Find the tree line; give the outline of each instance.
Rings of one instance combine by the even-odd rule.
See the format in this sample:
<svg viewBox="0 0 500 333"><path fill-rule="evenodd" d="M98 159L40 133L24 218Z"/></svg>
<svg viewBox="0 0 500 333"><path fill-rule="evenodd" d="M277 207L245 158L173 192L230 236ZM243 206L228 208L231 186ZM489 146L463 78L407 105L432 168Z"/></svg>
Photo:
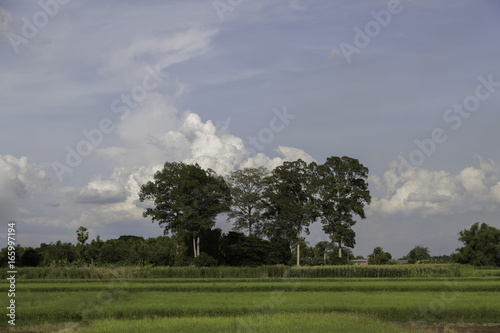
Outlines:
<svg viewBox="0 0 500 333"><path fill-rule="evenodd" d="M323 230L337 246L340 260L343 248L353 248L355 244L355 234L351 227L356 223L355 217L365 218L364 206L372 202L367 181L369 170L356 159L345 156L343 157L329 157L324 164L308 163L300 159L292 162L285 162L271 171L261 168L246 168L232 172L225 178L218 175L211 169L205 170L196 164L187 164L180 162L166 162L162 170L155 173L154 180L143 185L139 194L140 201L152 202L155 207L147 208L143 215L150 218L164 228L166 234L179 238L191 237L194 258L200 256L200 242L204 241L202 235L213 228L218 214L228 213L228 220L234 223L235 231L247 231L249 237L256 237L273 244L288 244L295 247L296 265L300 265L301 247L301 233L309 234L310 224L320 221L323 225Z"/></svg>
<svg viewBox="0 0 500 333"><path fill-rule="evenodd" d="M78 243L75 247L70 243L41 244L39 248L21 249L16 253L23 264L48 265L63 262L110 264L138 264L180 266L189 264L202 265L231 265L238 266L272 264L300 265L335 264L346 264L355 259L351 250L356 244L355 233L352 229L356 222L355 218L366 219L364 209L371 201L367 180L369 170L353 157L328 157L324 164L308 163L301 160L285 162L271 171L264 168L246 168L234 171L224 178L210 169L205 170L197 164L187 164L180 162L168 162L154 175L154 179L141 186L139 196L140 202L149 202L153 207L147 208L142 215L164 228L164 237L145 239L135 236L125 236L104 242L98 237L89 244L85 244L88 238L88 230L82 226L76 231ZM466 245L451 256L444 259L477 265L500 265L500 230L485 224L476 223L468 230L461 231L459 240ZM323 230L330 240L311 247L301 235L308 234L310 225L318 222L323 225ZM432 259L427 248L418 245L402 258L411 263L424 262ZM368 256L371 264L385 264L394 262L392 256L377 246ZM223 213L227 213L227 221L233 223L233 231L224 235L220 229L214 229L216 218Z"/></svg>
<svg viewBox="0 0 500 333"><path fill-rule="evenodd" d="M50 244L42 243L38 248L15 246L16 266L23 267L33 267L86 266L90 265L103 266L111 265L152 267L157 266L183 266L194 265L199 267L214 266L253 266L282 264L293 266L296 254L288 242L274 243L255 236L251 236L235 231L224 233L219 228L203 231L199 236L205 240L201 245L201 253L195 259L190 237L186 236L181 241L169 236L150 238L123 235L116 239L101 240L99 235L88 243L89 234L86 228L80 227L77 231L77 244L58 241ZM464 245L451 255L431 256L428 248L418 244L397 262L390 253L383 251L383 247L377 247L367 256L370 265L396 264L400 263L417 264L453 262L478 266L500 266L500 230L483 223L474 223L470 228L460 231L459 239ZM303 237L300 241L302 250L301 264L309 266L326 265L353 265L355 259L364 258L361 256L355 257L350 249L345 249L343 257L338 257L338 244L326 241L321 241L311 247ZM1 249L0 267L7 267L8 247Z"/></svg>

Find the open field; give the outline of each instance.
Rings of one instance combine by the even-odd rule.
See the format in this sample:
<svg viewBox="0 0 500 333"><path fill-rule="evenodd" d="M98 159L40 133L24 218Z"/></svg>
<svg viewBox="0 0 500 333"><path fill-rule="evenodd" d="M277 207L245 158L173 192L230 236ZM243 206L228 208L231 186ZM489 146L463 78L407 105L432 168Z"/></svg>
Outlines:
<svg viewBox="0 0 500 333"><path fill-rule="evenodd" d="M16 287L16 332L239 332L419 332L422 327L431 328L436 324L451 323L477 326L486 325L481 332L494 332L500 330L500 278L492 275L479 277L452 277L352 278L140 278L134 279L118 277L116 279L18 279ZM10 332L5 319L1 324L0 330ZM448 332L464 332L468 330L452 329ZM6 291L7 284L2 282L0 286ZM2 301L2 306L7 306L6 301Z"/></svg>

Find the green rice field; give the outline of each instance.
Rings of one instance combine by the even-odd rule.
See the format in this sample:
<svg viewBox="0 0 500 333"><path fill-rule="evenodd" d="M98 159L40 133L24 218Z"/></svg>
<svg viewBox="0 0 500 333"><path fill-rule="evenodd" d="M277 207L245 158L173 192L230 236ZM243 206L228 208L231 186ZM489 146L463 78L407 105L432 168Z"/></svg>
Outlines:
<svg viewBox="0 0 500 333"><path fill-rule="evenodd" d="M432 267L426 267L427 275L399 277L192 277L184 271L186 277L159 278L131 277L131 271L107 268L99 273L102 277L114 274L114 278L89 278L85 270L80 271L80 277L68 278L62 270L42 273L36 278L19 278L16 283L16 330L4 319L0 326L1 331L12 332L265 332L437 332L445 325L453 325L446 332L496 332L500 331L500 278L494 269L483 274L461 269L447 277L432 271ZM8 300L2 298L2 308L6 308ZM311 275L327 274L319 269ZM8 285L2 281L2 289L7 291ZM29 274L20 270L18 275ZM246 275L241 272L232 275Z"/></svg>

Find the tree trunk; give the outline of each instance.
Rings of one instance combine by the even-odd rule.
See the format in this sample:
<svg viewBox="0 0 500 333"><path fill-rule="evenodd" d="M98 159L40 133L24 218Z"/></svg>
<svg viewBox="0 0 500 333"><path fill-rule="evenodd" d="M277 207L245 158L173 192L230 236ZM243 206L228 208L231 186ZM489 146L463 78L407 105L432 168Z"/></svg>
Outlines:
<svg viewBox="0 0 500 333"><path fill-rule="evenodd" d="M341 242L339 239L339 258L342 258L342 251Z"/></svg>
<svg viewBox="0 0 500 333"><path fill-rule="evenodd" d="M297 235L297 266L300 266L300 232L298 232Z"/></svg>
<svg viewBox="0 0 500 333"><path fill-rule="evenodd" d="M198 257L197 256L196 240L196 238L193 234L193 244L194 258Z"/></svg>
<svg viewBox="0 0 500 333"><path fill-rule="evenodd" d="M326 266L326 263L327 253L325 248L324 255L324 266Z"/></svg>
<svg viewBox="0 0 500 333"><path fill-rule="evenodd" d="M200 254L200 239L198 235L197 240L197 258Z"/></svg>
<svg viewBox="0 0 500 333"><path fill-rule="evenodd" d="M248 207L248 222L249 234L250 238L252 236L251 219L251 207Z"/></svg>

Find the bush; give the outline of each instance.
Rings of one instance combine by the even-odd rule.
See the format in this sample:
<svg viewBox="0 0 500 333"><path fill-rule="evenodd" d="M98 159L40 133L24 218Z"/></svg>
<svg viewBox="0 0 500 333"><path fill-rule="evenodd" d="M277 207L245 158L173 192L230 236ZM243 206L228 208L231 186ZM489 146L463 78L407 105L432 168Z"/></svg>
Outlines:
<svg viewBox="0 0 500 333"><path fill-rule="evenodd" d="M217 262L214 258L203 252L198 256L199 257L194 258L194 265L197 267L210 267L217 266Z"/></svg>

